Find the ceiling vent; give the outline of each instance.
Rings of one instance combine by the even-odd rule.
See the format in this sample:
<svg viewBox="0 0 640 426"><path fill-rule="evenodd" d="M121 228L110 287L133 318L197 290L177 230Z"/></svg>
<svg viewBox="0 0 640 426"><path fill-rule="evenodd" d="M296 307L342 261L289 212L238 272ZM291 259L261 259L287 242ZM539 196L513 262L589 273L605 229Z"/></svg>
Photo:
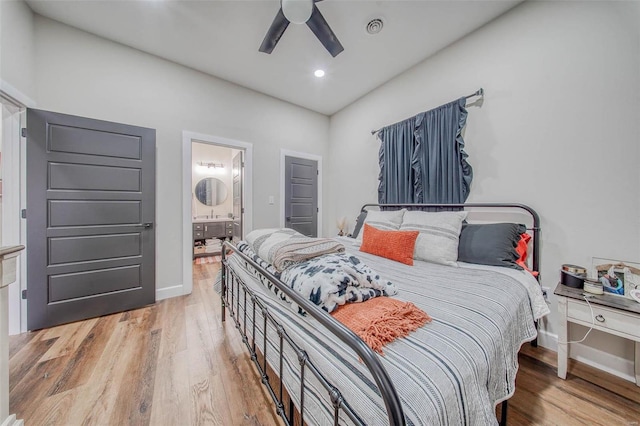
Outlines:
<svg viewBox="0 0 640 426"><path fill-rule="evenodd" d="M382 30L384 24L383 23L382 19L378 18L375 18L368 22L366 26L366 32L371 35L377 34L378 33Z"/></svg>

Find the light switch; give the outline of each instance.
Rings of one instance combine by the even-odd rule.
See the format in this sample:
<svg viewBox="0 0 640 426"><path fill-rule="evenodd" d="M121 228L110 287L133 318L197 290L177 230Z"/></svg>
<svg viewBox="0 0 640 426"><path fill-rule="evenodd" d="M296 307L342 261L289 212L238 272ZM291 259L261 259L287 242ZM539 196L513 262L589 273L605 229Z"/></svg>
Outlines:
<svg viewBox="0 0 640 426"><path fill-rule="evenodd" d="M274 196L269 196L268 199L268 203L269 205L273 205L275 203L275 199Z"/></svg>

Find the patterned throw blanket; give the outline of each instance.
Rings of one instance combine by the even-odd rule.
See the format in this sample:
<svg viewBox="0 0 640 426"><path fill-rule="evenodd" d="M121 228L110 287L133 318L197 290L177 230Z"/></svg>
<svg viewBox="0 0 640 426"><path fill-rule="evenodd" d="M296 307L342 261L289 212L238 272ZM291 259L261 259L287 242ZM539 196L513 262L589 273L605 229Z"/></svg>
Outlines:
<svg viewBox="0 0 640 426"><path fill-rule="evenodd" d="M334 253L320 256L295 264L280 272L273 266L257 255L247 243L241 241L238 245L238 249L302 296L326 311L331 313L339 306L349 302L361 302L379 296L391 296L397 294L397 289L393 283L382 280L378 274L362 262L355 256L342 253ZM293 309L299 313L305 314L304 310L296 304L269 281L263 277L253 268L249 265L245 265L246 269L282 300L291 304Z"/></svg>
<svg viewBox="0 0 640 426"><path fill-rule="evenodd" d="M265 229L255 230L249 233L246 237L246 241L255 253L270 264L274 266L276 270L281 272L289 266L326 254L344 252L345 248L342 244L331 239L323 238L313 238L307 237L290 228L283 228L281 229Z"/></svg>

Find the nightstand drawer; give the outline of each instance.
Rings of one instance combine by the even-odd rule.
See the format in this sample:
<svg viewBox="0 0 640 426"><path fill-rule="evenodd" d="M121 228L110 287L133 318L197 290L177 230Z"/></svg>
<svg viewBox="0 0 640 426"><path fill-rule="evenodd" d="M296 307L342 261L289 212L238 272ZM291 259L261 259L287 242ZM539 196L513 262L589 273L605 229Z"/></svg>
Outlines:
<svg viewBox="0 0 640 426"><path fill-rule="evenodd" d="M204 239L204 233L201 231L194 231L193 236L194 239Z"/></svg>
<svg viewBox="0 0 640 426"><path fill-rule="evenodd" d="M196 231L202 231L203 229L203 224L201 223L197 223L199 224L193 224L193 230Z"/></svg>
<svg viewBox="0 0 640 426"><path fill-rule="evenodd" d="M584 322L589 323L593 322L598 327L613 331L627 335L631 338L640 339L640 315L627 314L627 313L597 305L592 303L593 315L588 305L584 302L570 299L567 304L567 318L574 319Z"/></svg>

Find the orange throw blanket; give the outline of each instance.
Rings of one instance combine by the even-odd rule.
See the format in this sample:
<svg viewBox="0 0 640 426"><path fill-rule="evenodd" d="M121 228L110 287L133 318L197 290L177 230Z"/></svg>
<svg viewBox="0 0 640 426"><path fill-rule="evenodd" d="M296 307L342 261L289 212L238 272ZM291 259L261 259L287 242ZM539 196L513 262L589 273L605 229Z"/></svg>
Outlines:
<svg viewBox="0 0 640 426"><path fill-rule="evenodd" d="M411 332L431 321L431 317L412 303L386 297L375 297L364 302L358 303L349 303L341 306L331 313L333 317L355 333L370 347L375 351L383 355L382 347L400 337L405 337Z"/></svg>

